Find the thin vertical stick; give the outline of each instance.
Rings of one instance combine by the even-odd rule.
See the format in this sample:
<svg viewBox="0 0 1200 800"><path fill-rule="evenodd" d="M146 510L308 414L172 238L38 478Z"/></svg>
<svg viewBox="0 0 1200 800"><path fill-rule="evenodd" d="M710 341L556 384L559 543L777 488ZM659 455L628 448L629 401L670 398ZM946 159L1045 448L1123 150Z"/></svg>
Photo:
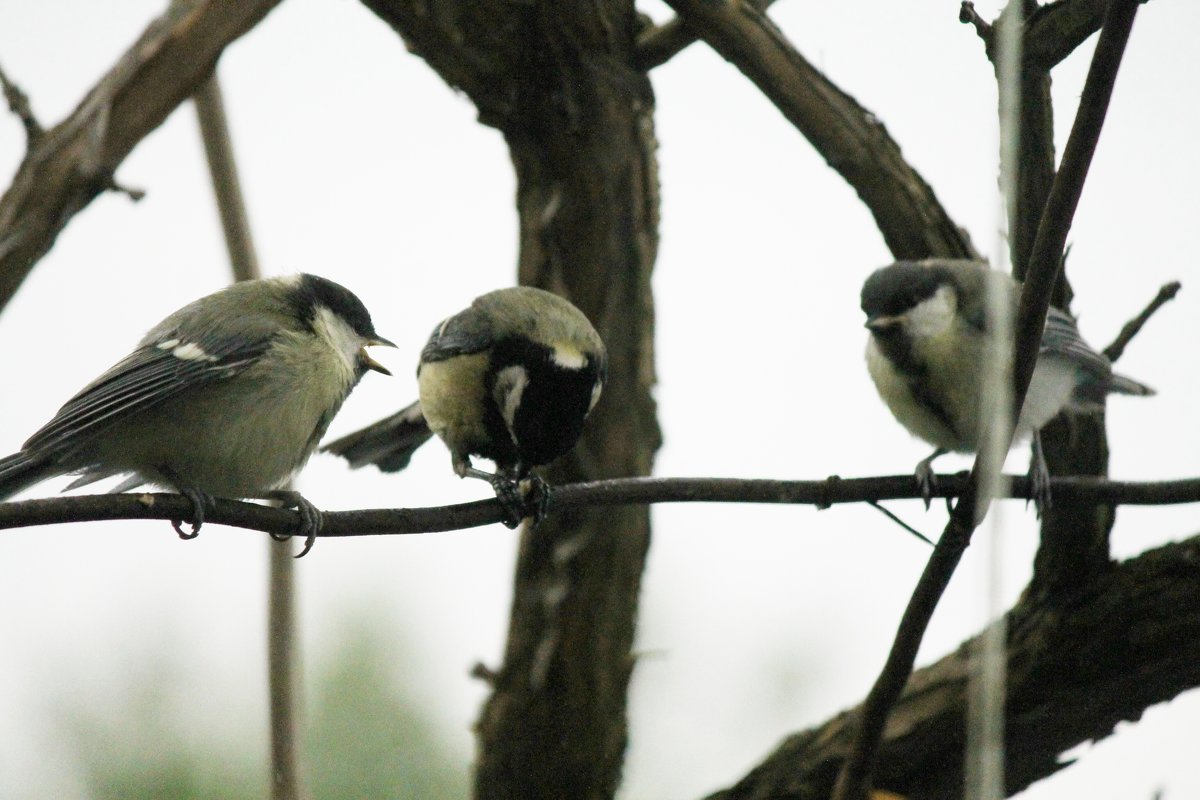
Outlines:
<svg viewBox="0 0 1200 800"><path fill-rule="evenodd" d="M976 501L981 510L991 505L989 521L990 532L984 593L984 609L988 622L972 660L968 700L964 798L968 800L1000 800L1004 798L1006 663L1007 626L1002 607L1004 506L990 504L993 498L1007 494L1007 482L1001 471L1011 441L1011 421L1014 417L1012 385L1009 366L1013 357L1013 308L1010 295L1000 281L989 281L986 302L990 334L982 396L988 404L980 459L980 495ZM1009 0L997 27L997 72L999 101L1000 191L997 232L1017 225L1020 158L1022 0ZM1007 237L998 234L993 266L1000 269L1008 260Z"/></svg>
<svg viewBox="0 0 1200 800"><path fill-rule="evenodd" d="M299 763L298 680L297 651L295 645L294 565L290 543L268 540L269 556L268 624L268 674L270 701L271 759L271 790L273 800L299 800L307 795L301 784ZM236 281L261 277L236 166L220 86L215 73L195 92L194 100L230 259Z"/></svg>
<svg viewBox="0 0 1200 800"><path fill-rule="evenodd" d="M230 260L236 281L242 281L260 278L261 274L253 242L247 213L239 179L221 90L215 73L202 83L193 98Z"/></svg>

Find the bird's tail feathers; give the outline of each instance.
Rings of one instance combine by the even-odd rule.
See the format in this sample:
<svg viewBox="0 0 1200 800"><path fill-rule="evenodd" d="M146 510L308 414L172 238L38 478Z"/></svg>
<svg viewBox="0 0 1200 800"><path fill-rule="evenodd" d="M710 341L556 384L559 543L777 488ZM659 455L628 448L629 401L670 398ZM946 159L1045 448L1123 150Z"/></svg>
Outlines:
<svg viewBox="0 0 1200 800"><path fill-rule="evenodd" d="M1113 373L1108 386L1109 393L1115 393L1138 396L1152 396L1157 393L1153 388L1125 376Z"/></svg>
<svg viewBox="0 0 1200 800"><path fill-rule="evenodd" d="M433 436L424 418L418 401L393 415L322 447L322 452L330 452L345 458L354 469L374 463L383 472L400 471L408 465L414 452Z"/></svg>
<svg viewBox="0 0 1200 800"><path fill-rule="evenodd" d="M26 451L21 451L0 460L0 501L5 500L26 488L58 473L57 467L47 458L33 455Z"/></svg>

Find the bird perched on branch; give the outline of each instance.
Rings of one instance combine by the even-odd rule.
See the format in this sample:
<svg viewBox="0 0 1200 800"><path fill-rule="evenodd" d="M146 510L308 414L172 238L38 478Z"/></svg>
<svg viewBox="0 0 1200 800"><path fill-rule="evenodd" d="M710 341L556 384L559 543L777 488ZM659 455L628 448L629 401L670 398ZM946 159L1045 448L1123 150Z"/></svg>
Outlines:
<svg viewBox="0 0 1200 800"><path fill-rule="evenodd" d="M865 282L860 297L869 333L866 355L868 370L880 395L898 421L913 434L935 446L933 454L919 462L915 473L928 507L934 480L932 460L949 451L974 452L979 449L983 428L983 371L987 351L986 286L1002 293L1015 318L1020 289L1011 277L974 260L931 259L922 261L900 261L875 271ZM1153 389L1113 372L1110 360L1090 347L1081 337L1072 317L1052 306L1046 319L1037 362L1015 429L1015 439L1031 436L1034 444L1030 473L1039 507L1049 500L1049 477L1040 444L1039 430L1063 409L1087 412L1102 410L1107 394L1152 395Z"/></svg>
<svg viewBox="0 0 1200 800"><path fill-rule="evenodd" d="M438 324L421 353L418 369L419 401L392 416L330 444L323 449L345 457L354 468L373 463L386 472L405 468L415 450L436 433L451 451L453 469L458 476L487 479L505 507L510 528L522 519L519 482L532 477L545 498L545 487L532 470L569 451L580 437L586 417L599 399L606 370L605 345L585 315L570 302L547 291L529 287L514 287L494 291L477 298L470 307ZM480 456L496 463L495 475L473 467L470 456Z"/></svg>
<svg viewBox="0 0 1200 800"><path fill-rule="evenodd" d="M199 530L212 497L277 499L301 511L307 553L321 524L320 512L298 493L282 489L306 462L343 402L368 369L391 374L367 354L366 347L393 344L376 334L368 311L353 293L330 280L308 274L241 282L200 299L171 314L148 333L133 352L79 392L15 454L0 460L0 500L55 475L79 473L69 489L114 475L132 473L114 492L148 483L170 487L189 498L193 507L191 534L185 534L179 521L173 523L179 535L191 539Z"/></svg>

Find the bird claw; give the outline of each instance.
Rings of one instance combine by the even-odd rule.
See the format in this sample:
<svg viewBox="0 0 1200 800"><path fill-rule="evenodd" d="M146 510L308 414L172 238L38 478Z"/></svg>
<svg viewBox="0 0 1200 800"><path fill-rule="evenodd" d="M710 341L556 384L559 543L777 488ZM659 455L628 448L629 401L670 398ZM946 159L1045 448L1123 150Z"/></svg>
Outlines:
<svg viewBox="0 0 1200 800"><path fill-rule="evenodd" d="M914 472L914 477L921 495L926 511L930 509L933 495L937 488L937 483L936 474L928 460L924 460L919 463Z"/></svg>
<svg viewBox="0 0 1200 800"><path fill-rule="evenodd" d="M537 473L531 472L528 477L529 487L525 494L526 501L532 509L533 526L537 526L548 514L552 498L552 487Z"/></svg>
<svg viewBox="0 0 1200 800"><path fill-rule="evenodd" d="M299 513L301 519L299 528L295 534L268 534L276 541L286 541L295 536L304 536L305 540L302 550L294 557L301 558L311 550L323 526L324 516L320 510L298 492L287 490L277 490L269 493L269 497L278 501L285 507L291 507Z"/></svg>
<svg viewBox="0 0 1200 800"><path fill-rule="evenodd" d="M914 471L914 476L927 512L930 509L932 498L937 488L937 481L936 474L932 466L934 460L948 451L938 448L934 452L918 463Z"/></svg>
<svg viewBox="0 0 1200 800"><path fill-rule="evenodd" d="M184 532L182 519L171 519L171 525L181 540L190 540L196 538L205 521L206 507L212 505L213 501L212 496L197 488L188 486L181 486L176 482L177 492L188 499L192 503L191 532Z"/></svg>
<svg viewBox="0 0 1200 800"><path fill-rule="evenodd" d="M531 472L525 479L518 480L499 475L493 476L488 480L505 512L504 524L511 529L515 529L527 517L532 517L532 526L537 526L547 515L551 504L552 490L548 483L536 473Z"/></svg>
<svg viewBox="0 0 1200 800"><path fill-rule="evenodd" d="M489 480L499 502L505 513L503 524L510 529L514 529L519 526L525 515L525 500L518 482L501 475L492 475Z"/></svg>

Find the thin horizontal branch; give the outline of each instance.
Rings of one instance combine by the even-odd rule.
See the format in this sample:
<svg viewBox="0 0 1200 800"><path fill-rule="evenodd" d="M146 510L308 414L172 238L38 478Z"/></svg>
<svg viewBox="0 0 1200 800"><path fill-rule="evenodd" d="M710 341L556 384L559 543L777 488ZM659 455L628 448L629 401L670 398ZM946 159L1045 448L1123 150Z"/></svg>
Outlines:
<svg viewBox="0 0 1200 800"><path fill-rule="evenodd" d="M909 165L883 124L806 60L762 11L747 3L722 0L666 0L680 16L712 48L746 75L806 138L830 165L851 185L872 214L889 249L898 260L937 257L979 258L966 233L954 223L926 181Z"/></svg>
<svg viewBox="0 0 1200 800"><path fill-rule="evenodd" d="M0 198L0 310L6 305L35 264L50 248L71 219L103 191L116 188L136 198L139 190L126 190L116 184L112 174L134 147L161 123L209 75L225 47L259 22L280 0L174 0L161 17L157 18L90 92L66 120L35 137L8 190Z"/></svg>
<svg viewBox="0 0 1200 800"><path fill-rule="evenodd" d="M1140 331L1157 310L1176 296L1182 286L1180 282L1175 281L1164 285L1158 293L1141 313L1125 325L1113 342L1104 349L1103 353L1110 361L1115 362L1122 356L1125 349L1132 340Z"/></svg>
<svg viewBox="0 0 1200 800"><path fill-rule="evenodd" d="M911 475L888 476L805 481L711 478L625 478L564 485L553 488L549 514L583 507L692 502L812 505L821 508L851 503L921 498ZM191 502L179 495L162 493L132 493L128 494L57 497L0 504L0 530L72 522L119 520L170 520L190 517ZM379 509L326 512L321 538L442 532L482 526L502 522L506 514L497 501L492 499L448 506L407 509ZM1110 481L1103 478L1052 478L1052 490L1056 498L1116 505L1168 505L1200 502L1200 478L1155 482ZM206 522L277 534L295 533L300 519L295 511L218 498L206 515ZM935 497L957 497L969 486L966 474L938 476ZM1010 498L1029 500L1029 485L1025 476L1009 476Z"/></svg>

